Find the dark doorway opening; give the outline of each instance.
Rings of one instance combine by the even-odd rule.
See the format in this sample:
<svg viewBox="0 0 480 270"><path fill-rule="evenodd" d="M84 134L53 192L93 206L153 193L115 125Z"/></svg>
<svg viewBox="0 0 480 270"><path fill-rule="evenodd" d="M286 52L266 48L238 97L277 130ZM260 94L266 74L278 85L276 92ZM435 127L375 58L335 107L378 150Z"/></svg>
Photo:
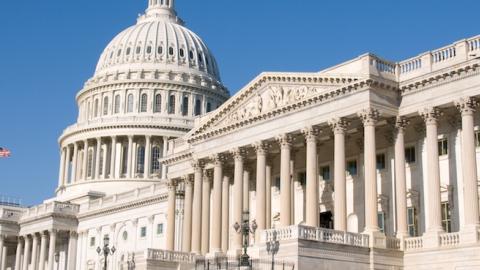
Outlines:
<svg viewBox="0 0 480 270"><path fill-rule="evenodd" d="M331 211L327 211L327 212L320 213L320 226L321 228L332 229L334 228L333 219L333 215Z"/></svg>

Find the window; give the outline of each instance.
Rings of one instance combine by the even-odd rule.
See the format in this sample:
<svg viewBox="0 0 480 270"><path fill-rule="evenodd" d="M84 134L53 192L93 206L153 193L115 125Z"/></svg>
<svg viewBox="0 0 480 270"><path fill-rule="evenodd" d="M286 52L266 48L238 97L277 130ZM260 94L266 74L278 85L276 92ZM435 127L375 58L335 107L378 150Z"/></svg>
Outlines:
<svg viewBox="0 0 480 270"><path fill-rule="evenodd" d="M199 116L201 113L201 102L198 98L195 102L195 116Z"/></svg>
<svg viewBox="0 0 480 270"><path fill-rule="evenodd" d="M152 47L150 46L148 46L146 50L147 54L151 54L152 50Z"/></svg>
<svg viewBox="0 0 480 270"><path fill-rule="evenodd" d="M179 56L183 58L185 56L184 49L180 49L179 54L181 55Z"/></svg>
<svg viewBox="0 0 480 270"><path fill-rule="evenodd" d="M173 56L174 55L174 51L173 47L169 47L169 55Z"/></svg>
<svg viewBox="0 0 480 270"><path fill-rule="evenodd" d="M175 95L170 95L169 99L169 103L168 112L170 114L174 114L175 112Z"/></svg>
<svg viewBox="0 0 480 270"><path fill-rule="evenodd" d="M98 115L99 111L99 103L98 99L96 99L94 105L95 106L94 109L94 116L96 117L100 116Z"/></svg>
<svg viewBox="0 0 480 270"><path fill-rule="evenodd" d="M122 174L126 174L127 173L127 169L128 163L127 165L128 159L128 145L122 145Z"/></svg>
<svg viewBox="0 0 480 270"><path fill-rule="evenodd" d="M448 154L448 140L446 139L442 139L438 141L438 148L439 156L449 155Z"/></svg>
<svg viewBox="0 0 480 270"><path fill-rule="evenodd" d="M161 112L161 106L162 98L160 94L157 94L155 97L154 113L155 112Z"/></svg>
<svg viewBox="0 0 480 270"><path fill-rule="evenodd" d="M475 134L475 139L476 147L480 147L480 131L476 131Z"/></svg>
<svg viewBox="0 0 480 270"><path fill-rule="evenodd" d="M140 54L141 50L141 47L139 46L137 46L136 50L136 54Z"/></svg>
<svg viewBox="0 0 480 270"><path fill-rule="evenodd" d="M209 101L207 104L207 110L206 108L208 114L209 111L210 113L212 109L211 103Z"/></svg>
<svg viewBox="0 0 480 270"><path fill-rule="evenodd" d="M93 149L88 149L87 162L87 177L92 177L93 167Z"/></svg>
<svg viewBox="0 0 480 270"><path fill-rule="evenodd" d="M185 96L183 99L182 110L182 115L184 116L188 115L189 106L188 102L189 104L189 98Z"/></svg>
<svg viewBox="0 0 480 270"><path fill-rule="evenodd" d="M442 226L445 232L449 233L452 232L451 223L451 212L449 202L443 202L441 206L442 216Z"/></svg>
<svg viewBox="0 0 480 270"><path fill-rule="evenodd" d="M100 150L99 165L99 174L103 174L102 171L103 173L104 159L104 150L102 147Z"/></svg>
<svg viewBox="0 0 480 270"><path fill-rule="evenodd" d="M130 46L129 48L127 48L126 53L127 57L129 54L130 56L131 50Z"/></svg>
<svg viewBox="0 0 480 270"><path fill-rule="evenodd" d="M157 235L162 235L164 232L164 224L162 223L158 224L157 225Z"/></svg>
<svg viewBox="0 0 480 270"><path fill-rule="evenodd" d="M376 166L377 170L384 170L386 167L385 154L378 154L376 157Z"/></svg>
<svg viewBox="0 0 480 270"><path fill-rule="evenodd" d="M90 247L94 247L96 243L96 238L94 237L90 237Z"/></svg>
<svg viewBox="0 0 480 270"><path fill-rule="evenodd" d="M117 57L119 57L121 54L122 50L120 48L117 53Z"/></svg>
<svg viewBox="0 0 480 270"><path fill-rule="evenodd" d="M140 232L140 236L141 238L145 238L147 234L147 228L145 227L141 227Z"/></svg>
<svg viewBox="0 0 480 270"><path fill-rule="evenodd" d="M407 220L408 232L411 237L414 237L418 236L417 219L416 209L414 207L411 207L407 208Z"/></svg>
<svg viewBox="0 0 480 270"><path fill-rule="evenodd" d="M324 166L320 168L321 175L323 180L327 181L330 180L330 166Z"/></svg>
<svg viewBox="0 0 480 270"><path fill-rule="evenodd" d="M347 171L349 174L349 175L353 176L357 175L357 161L355 160L351 160L353 161L348 161L347 164Z"/></svg>
<svg viewBox="0 0 480 270"><path fill-rule="evenodd" d="M380 228L380 232L385 233L385 216L384 212L378 212L378 227Z"/></svg>
<svg viewBox="0 0 480 270"><path fill-rule="evenodd" d="M417 162L416 161L416 152L415 147L411 146L413 147L409 147L405 148L405 157L406 163L410 163L409 164Z"/></svg>
<svg viewBox="0 0 480 270"><path fill-rule="evenodd" d="M198 60L201 64L203 61L202 55L200 52L198 55Z"/></svg>
<svg viewBox="0 0 480 270"><path fill-rule="evenodd" d="M103 115L107 115L108 113L108 106L109 104L108 97L104 97L103 108Z"/></svg>
<svg viewBox="0 0 480 270"><path fill-rule="evenodd" d="M298 177L297 181L300 182L301 185L304 186L306 185L306 172L299 172L297 176Z"/></svg>
<svg viewBox="0 0 480 270"><path fill-rule="evenodd" d="M114 107L115 105L114 112L116 114L118 114L120 111L120 95L116 95L115 97L115 101L113 102L115 102Z"/></svg>
<svg viewBox="0 0 480 270"><path fill-rule="evenodd" d="M160 164L158 160L160 157L160 147L156 146L154 146L152 150L152 165L151 169L152 173L159 173L160 171Z"/></svg>
<svg viewBox="0 0 480 270"><path fill-rule="evenodd" d="M192 50L190 50L189 53L189 57L192 61L194 57L194 54Z"/></svg>
<svg viewBox="0 0 480 270"><path fill-rule="evenodd" d="M129 113L133 112L133 94L129 94L127 98L127 112Z"/></svg>
<svg viewBox="0 0 480 270"><path fill-rule="evenodd" d="M157 51L157 52L159 55L163 54L163 47L162 46L158 46Z"/></svg>
<svg viewBox="0 0 480 270"><path fill-rule="evenodd" d="M145 155L145 148L144 146L140 146L137 151L137 173L144 173Z"/></svg>
<svg viewBox="0 0 480 270"><path fill-rule="evenodd" d="M141 95L141 100L140 109L141 107L140 111L143 112L147 112L148 97L145 93Z"/></svg>

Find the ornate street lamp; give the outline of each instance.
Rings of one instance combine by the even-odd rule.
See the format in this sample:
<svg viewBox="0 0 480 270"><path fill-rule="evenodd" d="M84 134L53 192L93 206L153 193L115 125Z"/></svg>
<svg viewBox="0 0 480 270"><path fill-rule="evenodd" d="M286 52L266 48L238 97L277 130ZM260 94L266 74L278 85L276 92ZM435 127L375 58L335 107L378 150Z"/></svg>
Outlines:
<svg viewBox="0 0 480 270"><path fill-rule="evenodd" d="M132 256L131 260L127 261L127 266L128 270L134 270L136 265L135 264L135 256L133 253Z"/></svg>
<svg viewBox="0 0 480 270"><path fill-rule="evenodd" d="M107 270L107 263L108 257L109 255L113 255L115 253L116 249L114 246L111 248L109 246L109 240L110 240L108 235L105 235L104 240L104 245L103 250L101 247L97 247L97 250L96 250L100 257L102 254L104 257L104 270Z"/></svg>
<svg viewBox="0 0 480 270"><path fill-rule="evenodd" d="M247 253L247 251L249 244L249 235L251 234L255 234L256 231L258 227L256 222L257 221L253 220L250 225L249 218L249 213L250 212L247 211L243 212L243 220L241 225L236 222L233 226L234 230L238 233L241 233L243 237L243 255L241 255L240 260L240 266L250 266L250 259Z"/></svg>
<svg viewBox="0 0 480 270"><path fill-rule="evenodd" d="M272 236L273 236L266 244L267 253L271 254L272 255L271 268L273 270L275 269L275 264L274 266L275 260L275 255L278 253L279 249L279 242L277 239L277 233L278 232L274 231Z"/></svg>

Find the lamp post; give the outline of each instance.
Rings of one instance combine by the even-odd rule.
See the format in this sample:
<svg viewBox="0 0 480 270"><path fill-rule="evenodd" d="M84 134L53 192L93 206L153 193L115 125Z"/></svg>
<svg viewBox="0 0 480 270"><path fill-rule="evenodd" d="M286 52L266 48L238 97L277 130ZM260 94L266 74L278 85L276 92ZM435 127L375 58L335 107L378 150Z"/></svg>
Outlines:
<svg viewBox="0 0 480 270"><path fill-rule="evenodd" d="M255 234L256 231L258 227L256 222L254 219L250 224L249 219L249 213L250 212L247 211L243 212L243 220L240 226L237 221L233 226L234 230L238 233L241 233L243 237L243 253L240 258L240 266L250 266L250 259L247 253L247 251L249 244L249 235L251 234Z"/></svg>
<svg viewBox="0 0 480 270"><path fill-rule="evenodd" d="M131 260L127 261L127 264L128 270L134 270L136 265L135 264L135 256L136 255L132 254Z"/></svg>
<svg viewBox="0 0 480 270"><path fill-rule="evenodd" d="M271 268L273 270L275 269L275 256L278 252L279 250L279 242L277 239L277 232L275 231L274 230L272 239L269 240L266 244L267 253L271 254L272 255Z"/></svg>
<svg viewBox="0 0 480 270"><path fill-rule="evenodd" d="M97 250L96 250L100 257L102 254L104 257L104 270L107 270L107 260L109 255L113 255L115 253L116 249L114 246L111 248L109 246L109 240L110 240L108 235L105 235L104 240L104 246L103 248L99 247L97 247Z"/></svg>

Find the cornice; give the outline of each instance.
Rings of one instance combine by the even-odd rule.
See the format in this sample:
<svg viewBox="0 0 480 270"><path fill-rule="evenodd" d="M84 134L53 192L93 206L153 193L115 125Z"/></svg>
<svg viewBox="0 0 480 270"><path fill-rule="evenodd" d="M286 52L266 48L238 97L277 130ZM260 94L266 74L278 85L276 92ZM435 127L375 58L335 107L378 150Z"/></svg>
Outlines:
<svg viewBox="0 0 480 270"><path fill-rule="evenodd" d="M160 162L165 165L171 165L175 163L177 163L181 161L190 159L193 157L193 153L190 149L186 151L169 155L169 157L164 159L161 159Z"/></svg>
<svg viewBox="0 0 480 270"><path fill-rule="evenodd" d="M474 61L466 64L464 63L445 69L440 70L436 72L430 73L426 76L421 77L410 80L402 83L400 83L400 91L402 96L408 95L438 86L442 85L456 81L473 76L480 74L480 66L479 61Z"/></svg>
<svg viewBox="0 0 480 270"><path fill-rule="evenodd" d="M32 217L24 219L22 219L17 223L21 226L24 226L33 223L37 223L39 220L53 218L51 219L60 218L67 219L76 220L76 216L71 214L66 214L52 213L48 213L46 214Z"/></svg>

